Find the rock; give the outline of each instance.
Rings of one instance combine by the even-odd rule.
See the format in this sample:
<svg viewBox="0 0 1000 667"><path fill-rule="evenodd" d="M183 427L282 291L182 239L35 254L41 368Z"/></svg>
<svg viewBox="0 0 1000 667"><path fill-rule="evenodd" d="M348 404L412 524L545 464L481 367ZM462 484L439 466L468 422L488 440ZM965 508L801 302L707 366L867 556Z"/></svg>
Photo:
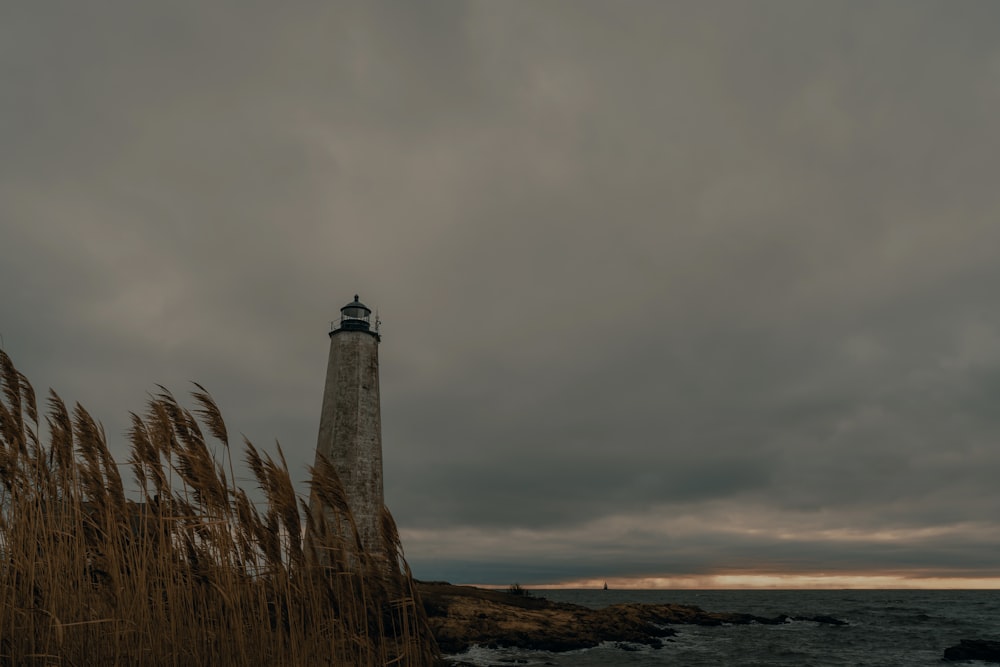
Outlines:
<svg viewBox="0 0 1000 667"><path fill-rule="evenodd" d="M962 639L959 645L945 649L943 659L950 661L976 660L1000 663L1000 641L996 640Z"/></svg>
<svg viewBox="0 0 1000 667"><path fill-rule="evenodd" d="M431 584L419 583L418 587L432 631L443 653L459 653L474 645L490 647L515 647L556 652L593 647L605 641L624 642L637 645L660 646L660 638L676 634L672 629L652 624L653 618L636 610L627 611L609 608L596 610L576 605L552 602L543 598L510 595L504 592L438 583Z"/></svg>
<svg viewBox="0 0 1000 667"><path fill-rule="evenodd" d="M418 582L418 587L431 629L442 651L447 654L461 653L473 645L492 647L514 647L555 652L594 647L603 642L613 642L624 651L646 646L656 649L663 647L663 638L674 636L677 632L668 626L682 624L714 626L756 623L781 624L791 619L785 615L769 618L745 614L708 612L694 606L667 604L619 604L597 609L570 604L553 602L542 598L437 582L431 583ZM846 623L828 616L795 619L842 625Z"/></svg>

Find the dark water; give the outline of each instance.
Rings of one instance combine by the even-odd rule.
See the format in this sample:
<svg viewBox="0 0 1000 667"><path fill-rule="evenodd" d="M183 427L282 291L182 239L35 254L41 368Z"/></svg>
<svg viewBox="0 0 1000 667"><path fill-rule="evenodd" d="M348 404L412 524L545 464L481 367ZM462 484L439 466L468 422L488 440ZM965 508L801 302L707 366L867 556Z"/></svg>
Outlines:
<svg viewBox="0 0 1000 667"><path fill-rule="evenodd" d="M586 650L558 653L504 649L492 650L475 648L460 657L476 665L642 666L665 665L789 666L830 665L886 667L897 666L942 665L943 650L965 638L1000 639L1000 591L876 591L872 590L816 591L769 590L713 591L642 591L556 590L535 593L549 599L596 607L623 602L672 603L695 605L710 611L743 612L763 616L804 616L826 614L847 621L850 625L837 627L809 622L793 622L782 625L758 625L707 627L676 625L677 635L657 650L644 647L629 652L609 644Z"/></svg>

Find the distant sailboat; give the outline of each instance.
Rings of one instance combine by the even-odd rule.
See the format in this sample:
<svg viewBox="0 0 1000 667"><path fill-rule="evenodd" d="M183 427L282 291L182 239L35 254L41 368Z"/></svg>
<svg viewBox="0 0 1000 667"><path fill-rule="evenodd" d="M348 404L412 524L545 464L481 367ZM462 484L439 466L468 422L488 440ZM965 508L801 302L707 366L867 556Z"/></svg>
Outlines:
<svg viewBox="0 0 1000 667"><path fill-rule="evenodd" d="M608 587L607 582L604 582L603 586L603 590L608 590Z"/></svg>

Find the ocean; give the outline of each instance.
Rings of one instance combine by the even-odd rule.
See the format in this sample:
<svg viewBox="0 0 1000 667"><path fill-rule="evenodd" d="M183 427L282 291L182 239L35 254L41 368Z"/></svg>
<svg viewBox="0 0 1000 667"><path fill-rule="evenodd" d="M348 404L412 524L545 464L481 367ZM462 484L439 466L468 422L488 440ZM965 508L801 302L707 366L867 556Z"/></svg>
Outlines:
<svg viewBox="0 0 1000 667"><path fill-rule="evenodd" d="M594 648L563 653L475 647L459 656L463 661L480 666L514 665L601 666L634 666L674 665L691 666L862 666L881 667L953 664L941 662L944 650L964 639L1000 639L1000 591L880 590L540 590L532 593L556 601L599 607L625 602L692 604L708 611L739 612L771 617L781 614L793 616L830 615L849 623L845 627L797 621L781 625L705 626L672 625L678 634L666 640L662 649L635 646L624 648L608 643Z"/></svg>

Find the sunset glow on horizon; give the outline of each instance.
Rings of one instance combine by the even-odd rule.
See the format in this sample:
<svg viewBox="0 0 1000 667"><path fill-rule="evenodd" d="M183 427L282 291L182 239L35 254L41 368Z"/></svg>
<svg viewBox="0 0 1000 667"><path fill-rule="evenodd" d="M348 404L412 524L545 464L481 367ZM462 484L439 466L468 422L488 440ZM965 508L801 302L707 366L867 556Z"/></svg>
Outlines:
<svg viewBox="0 0 1000 667"><path fill-rule="evenodd" d="M806 574L761 573L757 574L723 574L610 579L606 580L590 579L532 586L536 589L601 589L605 583L612 589L644 590L657 589L716 589L720 590L749 589L852 589L866 590L891 589L981 590L1000 589L1000 577L962 577L922 576L899 574Z"/></svg>

